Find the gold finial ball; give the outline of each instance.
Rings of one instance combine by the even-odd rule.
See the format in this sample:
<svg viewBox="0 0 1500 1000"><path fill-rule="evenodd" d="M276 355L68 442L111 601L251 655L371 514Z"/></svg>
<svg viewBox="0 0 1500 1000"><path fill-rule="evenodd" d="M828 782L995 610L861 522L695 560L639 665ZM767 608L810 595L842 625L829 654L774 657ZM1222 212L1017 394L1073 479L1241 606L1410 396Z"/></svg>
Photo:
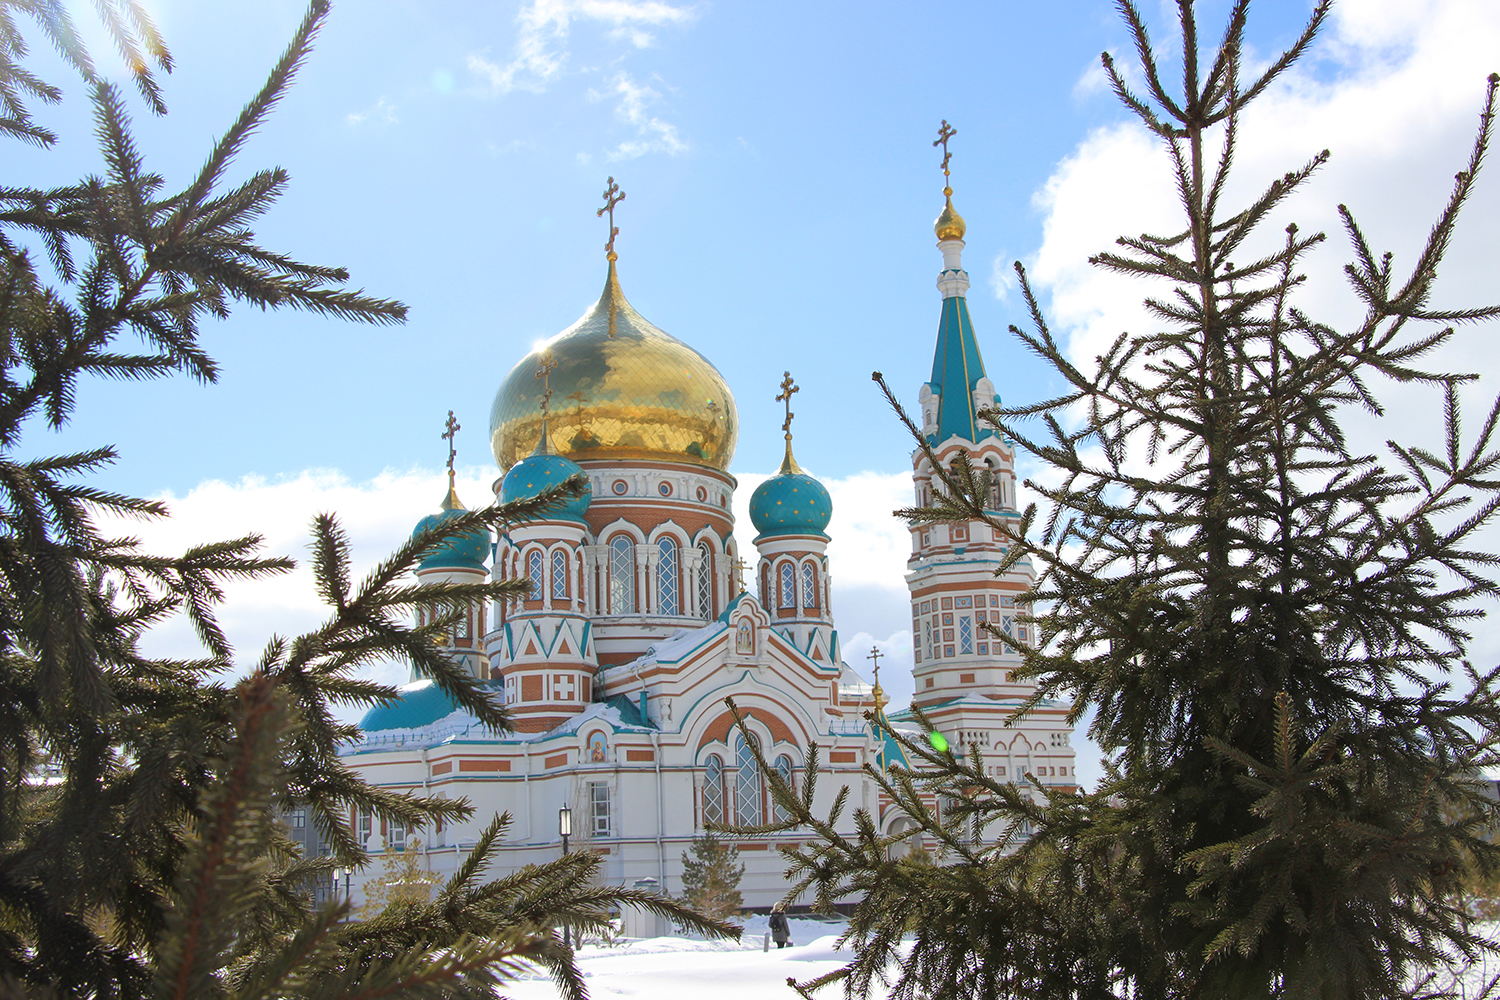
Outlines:
<svg viewBox="0 0 1500 1000"><path fill-rule="evenodd" d="M935 222L934 231L939 241L956 240L962 240L966 231L966 225L962 217L953 207L949 201ZM945 189L946 195L950 189Z"/></svg>

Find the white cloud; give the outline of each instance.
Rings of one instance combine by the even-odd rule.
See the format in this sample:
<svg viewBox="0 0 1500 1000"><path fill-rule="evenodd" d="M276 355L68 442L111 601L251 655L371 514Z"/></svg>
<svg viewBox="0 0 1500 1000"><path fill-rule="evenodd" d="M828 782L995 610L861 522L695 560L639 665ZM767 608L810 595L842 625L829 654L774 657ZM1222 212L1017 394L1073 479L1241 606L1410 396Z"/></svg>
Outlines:
<svg viewBox="0 0 1500 1000"><path fill-rule="evenodd" d="M606 155L609 160L633 159L652 152L663 152L674 156L687 150L687 144L681 140L676 127L649 113L647 108L661 99L661 94L649 85L639 84L626 72L620 71L608 83L608 89L602 92L590 91L590 99L600 100L610 97L618 97L615 112L618 119L636 128L638 139L624 141Z"/></svg>
<svg viewBox="0 0 1500 1000"><path fill-rule="evenodd" d="M361 111L349 113L346 117L346 124L352 127L357 127L368 121L387 126L398 123L400 119L396 116L397 106L388 101L386 97L382 96L371 106Z"/></svg>
<svg viewBox="0 0 1500 1000"><path fill-rule="evenodd" d="M1002 250L993 258L989 280L989 285L996 299L1002 301L1006 301L1010 290L1015 287L1017 280L1013 267L1013 260L1006 251Z"/></svg>
<svg viewBox="0 0 1500 1000"><path fill-rule="evenodd" d="M654 44L654 37L645 27L688 23L696 16L693 9L651 0L534 0L517 14L518 32L512 58L503 64L473 54L467 59L470 71L485 80L494 94L501 94L516 90L539 92L564 70L569 57L568 43L574 22L586 22L610 26L607 36L616 41L624 41L636 48L646 48Z"/></svg>

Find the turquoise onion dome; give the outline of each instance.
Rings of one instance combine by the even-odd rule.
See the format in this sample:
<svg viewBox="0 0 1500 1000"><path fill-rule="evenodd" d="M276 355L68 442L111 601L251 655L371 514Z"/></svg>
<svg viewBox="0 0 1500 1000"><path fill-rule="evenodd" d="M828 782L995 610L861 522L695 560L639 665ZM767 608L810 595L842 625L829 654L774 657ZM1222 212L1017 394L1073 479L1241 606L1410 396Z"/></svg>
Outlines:
<svg viewBox="0 0 1500 1000"><path fill-rule="evenodd" d="M419 569L469 569L483 571L491 549L491 538L488 530L481 527L472 532L449 540L421 561ZM414 538L426 531L466 512L455 491L450 472L450 489L439 512L423 518L412 533Z"/></svg>
<svg viewBox="0 0 1500 1000"><path fill-rule="evenodd" d="M749 506L751 521L759 533L755 541L770 537L790 535L815 535L826 539L825 530L831 518L831 497L823 485L800 468L793 458L788 434L786 456L778 474L762 483L753 492Z"/></svg>
<svg viewBox="0 0 1500 1000"><path fill-rule="evenodd" d="M542 434L537 446L531 455L512 466L502 480L501 501L506 502L533 498L546 490L560 485L575 475L583 475L583 469L571 459L553 453L548 444L548 434L544 420ZM546 515L546 519L582 522L592 496L590 487L581 496L569 498L558 508Z"/></svg>

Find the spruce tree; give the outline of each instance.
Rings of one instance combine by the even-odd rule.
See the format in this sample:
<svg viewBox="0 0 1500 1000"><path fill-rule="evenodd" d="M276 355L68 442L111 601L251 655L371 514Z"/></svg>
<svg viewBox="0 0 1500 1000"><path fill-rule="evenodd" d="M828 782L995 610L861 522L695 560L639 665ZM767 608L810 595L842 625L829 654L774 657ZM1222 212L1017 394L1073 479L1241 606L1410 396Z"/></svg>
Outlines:
<svg viewBox="0 0 1500 1000"><path fill-rule="evenodd" d="M495 731L507 728L507 713L434 644L474 602L515 596L513 584L413 585L406 578L425 556L462 534L532 518L584 486L571 482L531 501L470 512L407 542L360 581L351 575L348 537L331 514L313 523L312 571L329 619L308 634L270 639L243 680L225 684L239 662L216 618L224 581L287 571L291 560L262 554L257 536L203 543L175 556L145 552L134 540L101 534L101 516L163 517L164 507L96 484L102 469L118 457L109 447L49 458L18 458L25 429L65 424L92 378L144 381L180 373L212 383L218 370L200 341L203 321L226 318L234 305L301 309L360 322L401 322L405 306L348 289L343 269L303 263L256 243L249 222L272 207L288 181L281 169L260 170L235 186L225 179L235 158L285 93L327 13L325 0L314 1L286 51L185 189L172 193L144 162L132 139L127 95L97 74L64 0L0 1L0 138L48 147L57 139L31 116L31 103L60 101L63 90L27 70L28 32L57 48L82 80L92 107L103 167L100 175L47 188L0 187L0 995L47 997L493 996L493 986L525 955L550 966L568 997L585 995L576 966L545 930L563 920L588 930L608 926L610 908L631 902L714 934L737 932L651 894L594 886L598 857L584 852L494 879L487 870L509 818L495 817L465 862L431 899L398 899L369 921L351 922L342 901L315 911L305 887L368 860L346 821L355 808L415 830L473 815L467 802L394 793L366 784L339 762L338 747L357 731L337 721L334 707L377 704L398 694L357 674L373 658L404 658ZM137 0L99 0L95 5L151 113L166 113L156 73L171 71L169 51ZM204 648L194 660L160 659L141 652L143 633L175 613L189 617ZM275 816L303 807L333 848L328 858L303 859ZM427 612L426 625L409 625L415 608Z"/></svg>
<svg viewBox="0 0 1500 1000"><path fill-rule="evenodd" d="M743 904L738 886L745 870L744 865L738 863L738 851L735 846L710 834L694 839L691 846L691 857L687 851L681 854L683 866L683 901L695 911L713 919L727 921L738 916Z"/></svg>
<svg viewBox="0 0 1500 1000"><path fill-rule="evenodd" d="M851 998L891 973L897 997L1351 998L1447 995L1450 968L1496 948L1473 933L1464 881L1492 878L1500 861L1486 834L1496 816L1474 776L1497 761L1497 670L1474 670L1464 658L1471 631L1496 593L1495 556L1476 548L1500 507L1499 401L1468 442L1460 432L1460 388L1475 376L1427 367L1435 350L1500 309L1435 305L1436 278L1491 137L1497 78L1491 75L1474 144L1428 237L1407 269L1369 244L1349 208L1339 209L1352 260L1344 271L1364 316L1342 329L1296 305L1307 253L1325 238L1291 226L1265 243L1265 220L1330 157L1318 150L1236 206L1227 192L1243 111L1307 50L1330 11L1324 0L1290 49L1247 76L1243 47L1248 2L1235 2L1217 48L1202 46L1192 0L1179 0L1181 85L1170 86L1136 4L1119 0L1139 61L1137 77L1102 57L1116 95L1162 145L1182 213L1167 233L1123 237L1093 265L1141 280L1154 328L1122 334L1093 363L1077 363L1059 346L1019 265L1031 328L1012 332L1056 371L1067 390L1050 400L981 413L1054 474L1027 484L1044 498L1014 525L985 513L987 484L963 459L944 469L898 405L900 416L943 478L933 506L896 512L913 523L984 520L1010 540L1009 562L1029 558L1041 574L1025 600L1036 643L990 634L1024 656L1021 674L1038 684L1035 700L1068 696L1106 755L1106 777L1087 795L1023 789L988 776L975 749L966 758L898 734L914 769L869 772L939 850L935 866L890 859L892 843L861 810L852 836L836 831L843 795L829 817L812 812L816 752L799 796L761 763L788 820L816 837L790 856L793 893L812 888L821 906L852 899L855 962L802 988L841 982ZM1343 429L1350 421L1380 422L1382 384L1427 386L1446 419L1440 443L1391 441L1382 455L1356 451ZM938 795L957 805L936 816Z"/></svg>

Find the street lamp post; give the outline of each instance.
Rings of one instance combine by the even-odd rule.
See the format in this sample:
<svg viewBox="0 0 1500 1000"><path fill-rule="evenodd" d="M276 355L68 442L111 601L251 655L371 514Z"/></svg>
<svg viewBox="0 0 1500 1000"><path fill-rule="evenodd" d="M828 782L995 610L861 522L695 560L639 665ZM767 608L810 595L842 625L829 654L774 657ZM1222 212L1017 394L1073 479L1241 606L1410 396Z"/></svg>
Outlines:
<svg viewBox="0 0 1500 1000"><path fill-rule="evenodd" d="M333 870L332 877L332 893L336 895L338 892L340 879L343 880L345 900L349 901L351 897L350 882L352 874L352 869L348 867L338 867Z"/></svg>
<svg viewBox="0 0 1500 1000"><path fill-rule="evenodd" d="M569 838L571 834L571 808L565 805L560 808L558 822L562 845L562 852L565 857L569 852ZM570 926L565 919L563 928L564 934L564 947L571 949L572 945L570 938Z"/></svg>

